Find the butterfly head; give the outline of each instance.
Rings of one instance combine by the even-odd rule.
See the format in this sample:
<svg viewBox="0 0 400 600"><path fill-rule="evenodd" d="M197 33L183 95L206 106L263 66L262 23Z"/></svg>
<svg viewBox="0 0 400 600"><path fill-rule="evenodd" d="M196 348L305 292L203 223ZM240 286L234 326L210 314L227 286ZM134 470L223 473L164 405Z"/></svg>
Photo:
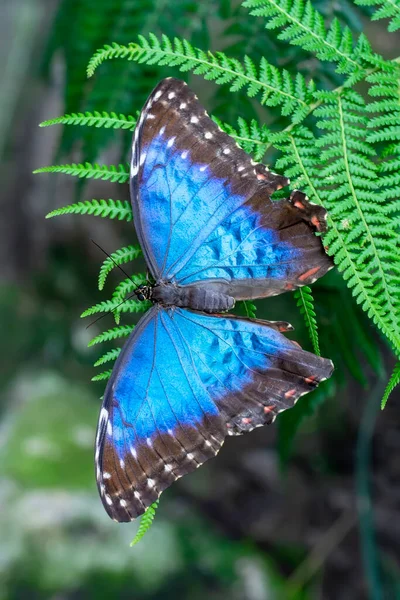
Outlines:
<svg viewBox="0 0 400 600"><path fill-rule="evenodd" d="M143 285L138 286L134 293L139 301L151 300L152 298L152 288L151 286L142 284Z"/></svg>

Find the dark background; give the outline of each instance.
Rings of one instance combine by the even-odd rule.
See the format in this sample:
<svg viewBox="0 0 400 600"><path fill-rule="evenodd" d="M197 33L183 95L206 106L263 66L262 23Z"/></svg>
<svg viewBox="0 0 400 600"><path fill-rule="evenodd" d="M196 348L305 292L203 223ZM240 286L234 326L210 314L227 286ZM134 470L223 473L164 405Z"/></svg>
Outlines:
<svg viewBox="0 0 400 600"><path fill-rule="evenodd" d="M163 493L154 525L138 546L128 547L138 526L114 524L106 515L96 492L93 464L93 444L103 385L89 382L95 371L92 364L103 350L86 348L88 340L113 324L110 316L88 330L79 316L86 307L108 298L111 291L97 292L97 273L103 257L90 241L92 237L109 252L134 241L133 225L87 217L61 217L45 222L45 213L81 198L127 198L127 188L100 181L90 182L84 187L66 176L31 175L35 167L85 158L107 164L127 159L127 137L110 131L105 139L81 130L62 134L62 127L38 129L38 122L69 112L89 109L114 110L134 114L159 79L178 71L141 68L111 63L98 71L95 84L86 84L84 68L93 51L104 42L133 40L142 29L182 33L202 48L225 49L232 56L268 54L286 67L304 63L316 79L334 87L335 76L292 48L279 54L259 22L249 25L249 15L228 2L179 3L171 7L160 2L144 24L145 7L125 6L116 25L116 13L124 4L45 0L2 0L0 7L0 118L1 192L0 251L2 282L0 294L1 345L0 502L0 600L100 598L175 599L325 599L400 598L400 467L399 398L395 391L383 414L378 405L394 361L378 335L354 305L339 276L333 272L316 285L315 294L323 355L332 357L338 369L334 380L311 404L295 437L291 434L291 417L240 438L228 439L219 456ZM189 80L203 103L219 117L233 124L239 113L280 125L269 112L261 112L250 102L194 77ZM291 321L296 327L296 339L312 349L292 296L260 303L257 316ZM370 38L385 56L395 56L399 39L379 23L366 28ZM367 21L364 13L353 11L347 3L318 2L328 21L337 9L359 31ZM128 87L107 86L107 78L118 72ZM110 24L91 21L107 7ZM114 285L123 276L113 272ZM103 28L100 36L92 34L96 27Z"/></svg>

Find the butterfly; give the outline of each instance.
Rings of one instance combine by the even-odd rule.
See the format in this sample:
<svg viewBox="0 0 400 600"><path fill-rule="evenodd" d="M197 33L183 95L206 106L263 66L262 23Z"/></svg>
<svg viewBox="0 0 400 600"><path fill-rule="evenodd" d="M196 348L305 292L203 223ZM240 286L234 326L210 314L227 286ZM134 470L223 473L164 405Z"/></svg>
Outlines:
<svg viewBox="0 0 400 600"><path fill-rule="evenodd" d="M272 322L229 314L236 301L268 297L314 282L331 268L332 264L315 232L325 230L326 214L323 208L310 203L299 190L283 201L271 201L271 194L289 183L287 179L254 162L209 117L185 82L169 78L160 82L150 95L139 117L133 138L130 183L135 228L154 284L143 286L136 292L139 299L149 299L154 305L140 320L117 359L105 392L97 429L95 455L97 484L102 502L109 516L119 522L127 522L142 514L176 479L194 470L219 451L227 435L238 435L273 421L280 411L290 408L300 396L312 390L332 374L333 362L302 350L297 343L286 338L282 333L292 329L287 322Z"/></svg>

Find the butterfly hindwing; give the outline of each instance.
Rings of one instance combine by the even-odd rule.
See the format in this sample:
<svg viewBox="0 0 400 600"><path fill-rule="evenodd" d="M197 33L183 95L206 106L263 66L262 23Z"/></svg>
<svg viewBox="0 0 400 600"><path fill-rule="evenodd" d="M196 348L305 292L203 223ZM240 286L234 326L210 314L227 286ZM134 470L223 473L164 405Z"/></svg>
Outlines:
<svg viewBox="0 0 400 600"><path fill-rule="evenodd" d="M97 480L102 501L109 515L117 521L128 521L143 513L173 481L196 468L218 452L227 434L238 434L272 421L278 412L292 406L299 396L310 391L332 372L332 362L304 351L281 333L291 327L287 324L246 319L229 315L207 315L183 309L153 307L142 319L125 346L116 364L105 392L96 441Z"/></svg>
<svg viewBox="0 0 400 600"><path fill-rule="evenodd" d="M134 136L131 171L131 193L136 229L149 266L155 279L175 282L181 285L213 285L237 299L268 296L309 283L324 274L332 265L314 231L324 228L325 210L321 207L313 207L301 193L279 202L272 202L270 194L288 184L288 179L270 172L264 165L255 164L243 150L209 118L193 93L181 80L168 79L161 82L150 96L141 114Z"/></svg>

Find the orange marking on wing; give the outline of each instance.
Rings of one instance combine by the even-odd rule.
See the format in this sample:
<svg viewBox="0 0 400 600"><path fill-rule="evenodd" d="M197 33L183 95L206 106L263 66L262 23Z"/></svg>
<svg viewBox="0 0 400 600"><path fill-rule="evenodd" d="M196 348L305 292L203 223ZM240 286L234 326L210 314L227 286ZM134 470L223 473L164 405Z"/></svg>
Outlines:
<svg viewBox="0 0 400 600"><path fill-rule="evenodd" d="M264 406L264 413L266 413L266 414L270 412L272 412L275 407L276 406Z"/></svg>
<svg viewBox="0 0 400 600"><path fill-rule="evenodd" d="M294 285L290 283L287 283L285 286L285 290L289 290L289 291L294 289Z"/></svg>
<svg viewBox="0 0 400 600"><path fill-rule="evenodd" d="M299 201L295 201L297 202L294 202L294 206L302 210L306 209L305 208L304 204Z"/></svg>
<svg viewBox="0 0 400 600"><path fill-rule="evenodd" d="M311 384L315 383L316 378L315 376L311 376L304 379L304 380L307 384Z"/></svg>
<svg viewBox="0 0 400 600"><path fill-rule="evenodd" d="M311 222L314 227L318 230L321 224L320 223L320 222L316 216L314 216L311 218Z"/></svg>
<svg viewBox="0 0 400 600"><path fill-rule="evenodd" d="M258 180L265 180L267 179L267 175L266 177L265 175L261 173L257 173L257 175L256 175Z"/></svg>
<svg viewBox="0 0 400 600"><path fill-rule="evenodd" d="M250 417L246 418L244 418L246 417L242 418L242 423L245 424L250 424L252 422L252 418L248 418Z"/></svg>
<svg viewBox="0 0 400 600"><path fill-rule="evenodd" d="M318 272L320 270L320 266L319 266L312 268L307 271L301 275L299 276L299 280L302 281L306 280L307 279Z"/></svg>
<svg viewBox="0 0 400 600"><path fill-rule="evenodd" d="M285 398L289 398L293 397L296 393L296 389L294 388L290 390L285 393Z"/></svg>

